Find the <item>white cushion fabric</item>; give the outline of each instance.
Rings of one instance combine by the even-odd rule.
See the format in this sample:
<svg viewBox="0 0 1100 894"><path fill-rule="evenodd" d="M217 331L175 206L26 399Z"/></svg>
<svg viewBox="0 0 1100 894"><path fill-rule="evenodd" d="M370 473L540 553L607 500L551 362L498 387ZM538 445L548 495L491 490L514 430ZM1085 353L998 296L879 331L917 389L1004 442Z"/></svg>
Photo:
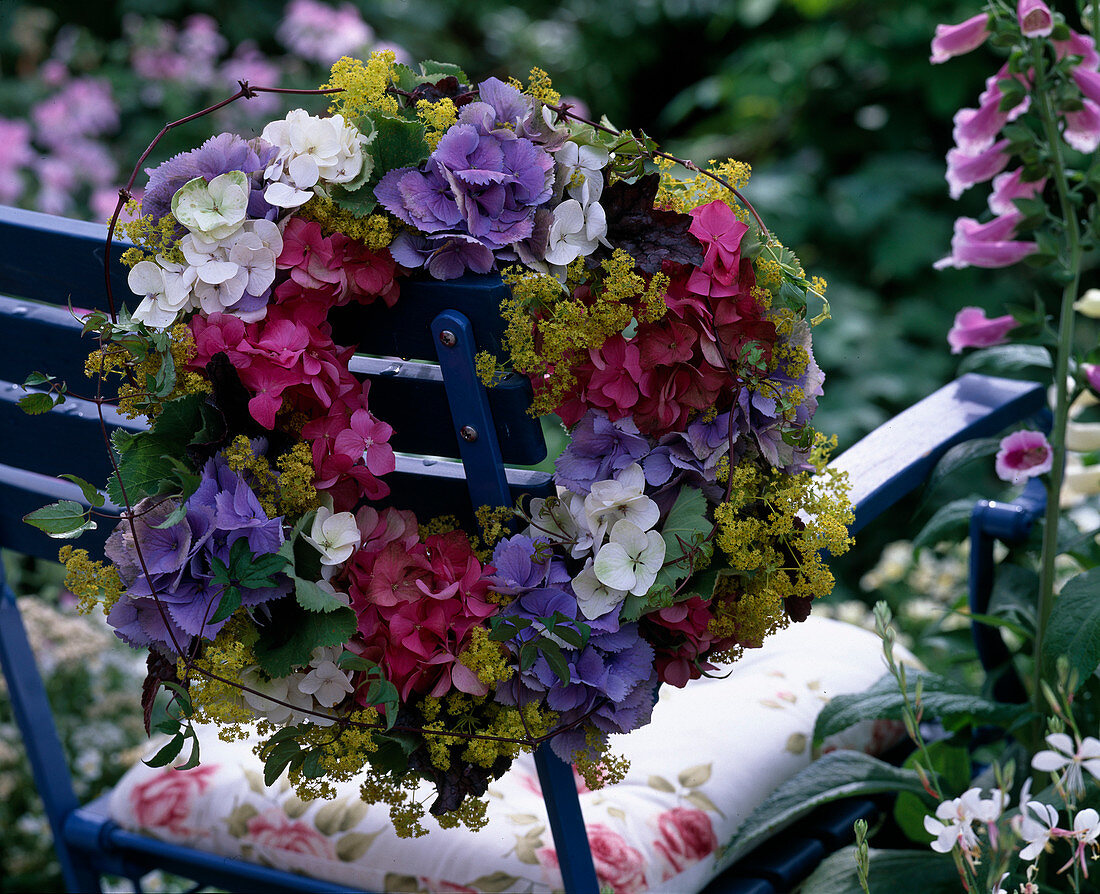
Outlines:
<svg viewBox="0 0 1100 894"><path fill-rule="evenodd" d="M835 621L811 618L776 635L717 677L692 682L683 690L663 686L650 726L613 740L614 751L630 758L632 768L621 784L579 795L601 885L621 894L655 891L697 892L722 869L714 855L727 844L742 821L776 786L809 764L812 731L819 708L833 696L865 689L884 673L880 643L872 633ZM399 840L390 826L386 805L362 805L355 784L341 786L336 801L301 802L284 779L268 790L262 783L262 766L247 743L221 743L213 729L200 730L202 766L189 771L135 765L118 785L111 798L111 815L122 826L168 840L360 888L391 891L491 891L548 892L562 885L532 757L525 754L489 791L489 825L476 834L464 829L442 830L427 818L428 837ZM899 739L896 724L879 724L846 735L842 746L875 752Z"/></svg>

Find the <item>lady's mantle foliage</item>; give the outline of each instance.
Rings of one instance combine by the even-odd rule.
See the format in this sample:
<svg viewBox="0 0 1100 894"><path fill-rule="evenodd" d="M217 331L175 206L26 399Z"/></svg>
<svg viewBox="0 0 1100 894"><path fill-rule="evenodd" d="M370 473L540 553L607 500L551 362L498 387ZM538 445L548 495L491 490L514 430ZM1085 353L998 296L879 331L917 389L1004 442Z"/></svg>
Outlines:
<svg viewBox="0 0 1100 894"><path fill-rule="evenodd" d="M437 786L434 811L477 825L479 798L519 751L543 738L595 780L621 776L606 739L648 723L658 684L683 685L807 611L832 585L819 553L846 549L844 485L827 477L814 485L828 451L809 426L824 379L813 357L805 308L824 292L738 199L748 168L731 162L680 181L650 139L571 117L538 71L527 88L492 78L474 85L454 66L428 62L415 72L377 53L365 63L344 58L332 70L339 93L327 118L295 110L251 140L224 133L152 170L141 217L131 224L130 283L139 300L132 317L88 322L107 342L88 363L91 373L123 373L124 409L151 418L149 432L115 438L121 474L111 495L132 505L107 545L112 565L81 574L87 596L102 589L109 622L127 643L152 649L147 703L162 682L173 686L182 714L231 726L256 720L271 737L263 749L270 781L287 769L303 796L325 794L331 781L365 773L364 798L389 801L399 827L417 832L420 806L407 795L419 778ZM391 426L373 414L368 386L348 370L355 345L339 345L329 312L344 305L398 302L401 280L417 274L442 279L500 269L513 290L505 305L509 357L478 358L487 381L510 369L530 377L537 412L558 412L572 436L556 467L557 494L520 510L482 510L483 540L452 522L378 506L395 465Z"/></svg>

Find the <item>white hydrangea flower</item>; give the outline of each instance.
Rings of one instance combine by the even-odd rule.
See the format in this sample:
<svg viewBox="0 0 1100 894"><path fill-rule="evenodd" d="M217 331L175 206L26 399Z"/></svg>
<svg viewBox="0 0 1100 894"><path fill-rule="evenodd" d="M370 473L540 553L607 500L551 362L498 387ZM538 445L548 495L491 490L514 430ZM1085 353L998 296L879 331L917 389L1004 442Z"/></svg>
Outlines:
<svg viewBox="0 0 1100 894"><path fill-rule="evenodd" d="M232 311L232 307L246 294L261 296L274 282L277 256L282 252L283 240L277 224L266 220L247 221L235 232L220 240L207 241L190 234L182 238L179 245L188 265L193 271L193 306L199 306L207 313L234 312L248 323L266 316L266 307L248 313Z"/></svg>
<svg viewBox="0 0 1100 894"><path fill-rule="evenodd" d="M551 500L536 498L531 501L530 512L532 522L525 532L526 536L537 538L541 537L566 546L574 558L582 558L592 550L593 537L588 525L583 496L559 487L557 499Z"/></svg>
<svg viewBox="0 0 1100 894"><path fill-rule="evenodd" d="M660 534L653 530L645 531L626 518L616 521L611 530L609 542L601 548L595 558L593 567L598 580L606 586L629 592L640 596L648 592L661 568L665 557L666 545Z"/></svg>
<svg viewBox="0 0 1100 894"><path fill-rule="evenodd" d="M259 666L251 666L241 672L241 683L253 691L243 691L244 700L256 713L276 725L296 724L308 720L323 723L324 718L317 718L303 712L315 710L314 697L300 691L299 684L304 675L298 673L270 680L264 680Z"/></svg>
<svg viewBox="0 0 1100 894"><path fill-rule="evenodd" d="M346 183L355 179L363 169L363 136L353 125L346 123L341 114L323 118L308 115L303 109L297 109L288 113L285 119L269 123L262 132L262 138L278 148L278 154L263 174L270 184L263 195L270 204L284 208L297 208L313 197L313 187L321 183Z"/></svg>
<svg viewBox="0 0 1100 894"><path fill-rule="evenodd" d="M554 154L563 182L567 184L566 190L571 197L579 200L585 195L584 202L597 202L601 195L604 182L603 177L603 170L609 162L608 150L600 146L581 145L573 141L567 141ZM587 185L587 191L581 191Z"/></svg>
<svg viewBox="0 0 1100 894"><path fill-rule="evenodd" d="M238 230L245 221L250 190L248 176L239 170L219 175L208 182L201 176L190 180L175 193L172 199L172 211L177 220L195 237L209 241L216 241L226 238Z"/></svg>
<svg viewBox="0 0 1100 894"><path fill-rule="evenodd" d="M354 515L349 512L334 513L331 509L325 506L319 506L309 534L302 537L321 553L321 564L327 566L337 566L346 562L360 545L360 533Z"/></svg>
<svg viewBox="0 0 1100 894"><path fill-rule="evenodd" d="M156 261L142 260L130 270L127 281L131 291L142 299L132 316L137 320L154 329L163 329L172 325L182 312L190 308L191 304L192 287L195 281L195 272L193 268L168 261L161 256L157 256Z"/></svg>
<svg viewBox="0 0 1100 894"><path fill-rule="evenodd" d="M336 662L343 648L342 647L319 647L313 651L309 670L298 683L299 691L312 697L320 705L325 708L332 708L354 691L349 674L337 666Z"/></svg>
<svg viewBox="0 0 1100 894"><path fill-rule="evenodd" d="M644 494L645 476L639 463L633 463L620 471L613 479L594 483L589 494L584 499L584 508L588 528L592 533L594 546L601 545L608 530L621 519L627 519L643 531L647 531L657 523L660 513L658 506Z"/></svg>
<svg viewBox="0 0 1100 894"><path fill-rule="evenodd" d="M588 620L593 620L602 616L622 603L627 594L626 590L613 588L601 582L593 568L593 561L590 557L581 571L572 581L573 590L577 598L578 605L584 617Z"/></svg>
<svg viewBox="0 0 1100 894"><path fill-rule="evenodd" d="M568 199L554 208L547 249L544 259L549 264L556 266L565 266L577 258L591 254L601 242L606 242L607 224L604 209L596 202L584 204L575 199Z"/></svg>

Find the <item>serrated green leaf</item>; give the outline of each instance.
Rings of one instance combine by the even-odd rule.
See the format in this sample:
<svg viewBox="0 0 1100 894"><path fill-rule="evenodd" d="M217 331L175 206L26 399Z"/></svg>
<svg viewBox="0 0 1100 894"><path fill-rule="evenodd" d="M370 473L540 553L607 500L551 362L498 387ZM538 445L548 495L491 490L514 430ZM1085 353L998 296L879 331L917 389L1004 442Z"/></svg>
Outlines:
<svg viewBox="0 0 1100 894"><path fill-rule="evenodd" d="M55 377L47 375L39 371L32 371L26 378L23 383L23 388L28 388L46 384L53 381Z"/></svg>
<svg viewBox="0 0 1100 894"><path fill-rule="evenodd" d="M720 863L725 864L735 861L798 817L823 804L846 797L896 791L924 792L916 771L902 769L862 753L842 750L827 754L784 783L758 806L742 823L733 837L718 856Z"/></svg>
<svg viewBox="0 0 1100 894"><path fill-rule="evenodd" d="M184 520L187 514L187 504L180 502L165 519L154 527L158 529L165 529L170 528Z"/></svg>
<svg viewBox="0 0 1100 894"><path fill-rule="evenodd" d="M553 673L566 685L570 682L571 676L568 664L559 646L554 642L545 638L540 641L539 650L546 659Z"/></svg>
<svg viewBox="0 0 1100 894"><path fill-rule="evenodd" d="M946 678L912 669L907 675L908 698L911 703L915 700L918 681L921 687L921 702L926 716L939 718L948 729L967 724L992 724L1011 728L1027 710L1027 706L1002 703L974 694L969 688ZM827 737L841 732L859 722L870 719L901 719L906 699L893 676L886 674L866 691L836 696L823 708L816 721L814 732L814 745L820 744Z"/></svg>
<svg viewBox="0 0 1100 894"><path fill-rule="evenodd" d="M256 657L261 668L272 678L287 677L295 668L307 665L314 649L320 647L344 645L357 630L356 613L344 606L329 613L310 612L300 607L295 599L284 598L269 603L270 621L260 626L260 637L255 646Z"/></svg>
<svg viewBox="0 0 1100 894"><path fill-rule="evenodd" d="M1063 655L1069 662L1071 670L1076 672L1078 687L1087 681L1100 665L1100 568L1093 568L1073 578L1064 585L1055 601L1046 630L1041 658L1046 679L1057 679L1056 663Z"/></svg>
<svg viewBox="0 0 1100 894"><path fill-rule="evenodd" d="M429 82L434 83L443 77L454 76L462 83L470 83L464 71L456 64L431 60L424 60L420 64L422 82Z"/></svg>
<svg viewBox="0 0 1100 894"><path fill-rule="evenodd" d="M241 594L239 589L234 586L224 588L216 611L210 619L211 624L218 623L224 620L240 607L241 603Z"/></svg>
<svg viewBox="0 0 1100 894"><path fill-rule="evenodd" d="M298 577L294 577L295 593L296 600L301 607L312 612L329 613L345 605L335 595L321 588L316 582Z"/></svg>
<svg viewBox="0 0 1100 894"><path fill-rule="evenodd" d="M59 477L70 481L79 487L85 499L91 506L98 507L102 507L105 503L105 499L95 486L86 480L74 474L66 473L59 476Z"/></svg>
<svg viewBox="0 0 1100 894"><path fill-rule="evenodd" d="M377 135L369 148L374 160L375 172L387 172L397 168L419 166L427 157L430 150L424 138L426 128L417 121L379 115L374 118Z"/></svg>
<svg viewBox="0 0 1100 894"><path fill-rule="evenodd" d="M35 392L19 398L18 405L25 414L32 415L40 415L48 412L54 408L54 400L52 394L44 392Z"/></svg>
<svg viewBox="0 0 1100 894"><path fill-rule="evenodd" d="M65 539L74 538L84 531L96 529L96 523L88 517L86 509L75 501L62 500L34 511L24 516L23 520L41 530L51 537Z"/></svg>

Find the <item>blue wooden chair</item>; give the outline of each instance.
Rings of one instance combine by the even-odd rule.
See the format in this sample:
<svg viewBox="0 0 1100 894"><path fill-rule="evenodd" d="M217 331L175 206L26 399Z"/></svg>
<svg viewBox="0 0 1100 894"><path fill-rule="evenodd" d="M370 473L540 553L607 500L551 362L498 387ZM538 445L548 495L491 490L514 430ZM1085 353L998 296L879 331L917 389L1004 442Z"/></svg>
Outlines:
<svg viewBox="0 0 1100 894"><path fill-rule="evenodd" d="M537 463L546 455L539 425L526 414L527 384L516 377L487 392L477 383L472 360L477 349L498 350L502 324L495 310L504 287L495 277L469 277L454 283L407 283L396 310L356 309L337 321L345 341L358 340L362 352L352 370L372 379L371 407L395 427L394 446L401 452L396 473L389 478L395 505L470 516L470 506L511 503L520 493L547 493L549 475L507 467ZM109 470L99 415L94 405L74 397L44 416L26 417L17 407L22 379L34 368L65 379L79 392L88 344L80 340L81 325L65 306L104 308L103 227L11 209L0 211L0 546L38 557L55 558L58 545L20 520L28 512L60 497L84 502L78 488L53 476L70 471L92 481L105 481ZM11 591L0 570L0 662L54 838L67 886L74 891L97 891L103 873L136 879L156 867L231 891L351 891L346 887L165 842L124 829L108 816L105 799L81 806L75 795L42 683ZM936 392L847 450L834 464L852 476L857 530L868 524L923 481L942 452L968 438L986 436L1043 408L1041 386L969 374ZM763 847L729 869L705 890L733 894L768 894L789 889L829 851L850 840L852 821L874 809L868 801L833 804L784 833L782 844ZM542 747L535 756L566 891L594 894L598 886L571 769ZM107 519L77 545L99 547L113 524ZM110 269L117 301L128 295L123 269ZM107 409L104 427L139 427ZM430 358L434 363L409 363L392 357Z"/></svg>

